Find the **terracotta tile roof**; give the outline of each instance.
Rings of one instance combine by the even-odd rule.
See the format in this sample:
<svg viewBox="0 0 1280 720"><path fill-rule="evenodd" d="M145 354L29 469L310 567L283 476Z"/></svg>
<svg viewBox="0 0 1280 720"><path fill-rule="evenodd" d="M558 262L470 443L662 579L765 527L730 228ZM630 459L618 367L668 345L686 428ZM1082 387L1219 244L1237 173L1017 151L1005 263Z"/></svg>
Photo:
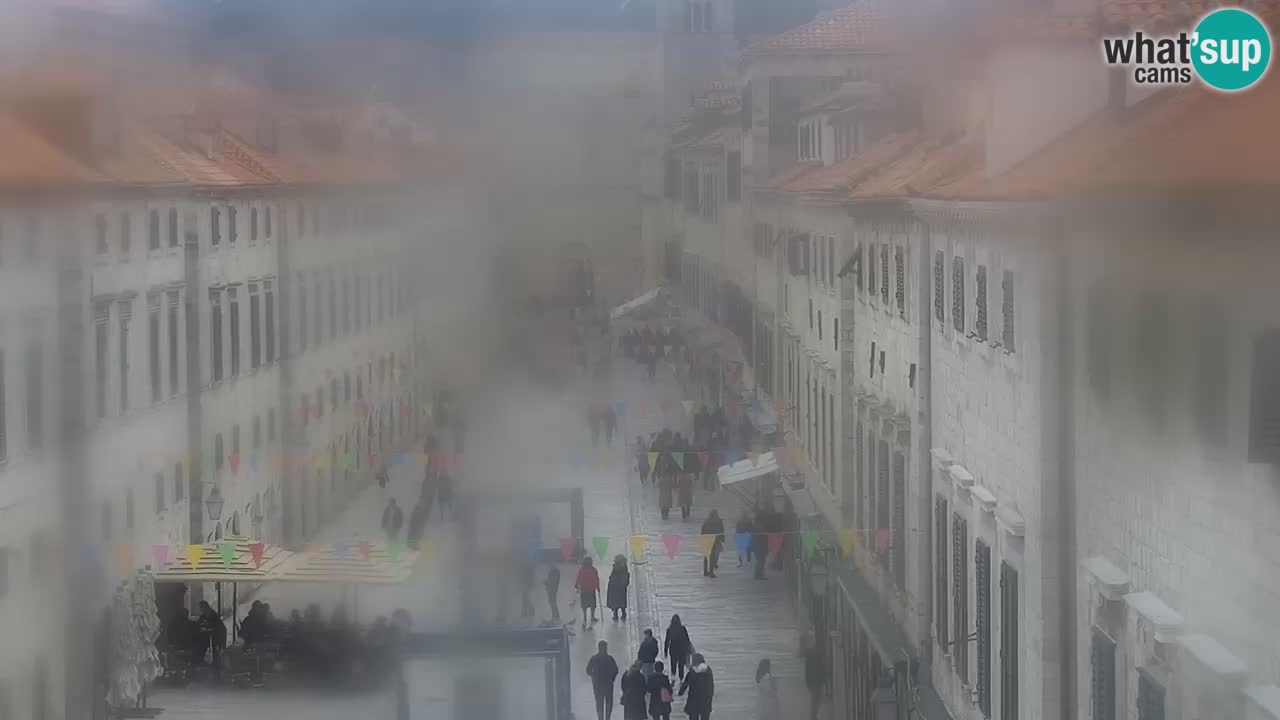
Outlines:
<svg viewBox="0 0 1280 720"><path fill-rule="evenodd" d="M808 174L816 172L822 169L821 163L814 161L805 161L796 163L781 170L770 177L762 187L758 188L763 190L786 191L787 186L799 180Z"/></svg>
<svg viewBox="0 0 1280 720"><path fill-rule="evenodd" d="M899 158L918 142L918 135L914 130L887 136L851 157L828 166L808 167L806 171L786 180L778 189L793 193L822 193L826 192L847 193L850 187Z"/></svg>
<svg viewBox="0 0 1280 720"><path fill-rule="evenodd" d="M50 189L74 186L104 180L97 172L82 164L35 132L17 118L6 112L0 112L0 167L0 187L11 189Z"/></svg>
<svg viewBox="0 0 1280 720"><path fill-rule="evenodd" d="M902 38L879 0L858 0L845 8L822 14L809 23L763 39L747 48L744 54L755 55L782 52L833 52L837 53L886 51L899 47Z"/></svg>
<svg viewBox="0 0 1280 720"><path fill-rule="evenodd" d="M1173 4L1166 0L1101 0L1099 9L1105 27L1125 27L1152 31L1164 26L1184 26L1188 31L1198 18L1216 8L1231 5L1227 3L1208 0L1180 0ZM1238 5L1268 19L1280 18L1280 0L1258 0L1242 3Z"/></svg>
<svg viewBox="0 0 1280 720"><path fill-rule="evenodd" d="M979 200L1020 200L1049 199L1062 196L1186 190L1241 190L1280 187L1280 145L1273 129L1280 124L1280 82L1268 78L1259 86L1239 94L1227 95L1197 88L1166 91L1146 99L1123 112L1103 112L1003 174L986 180L978 172L937 188L932 194L939 198Z"/></svg>
<svg viewBox="0 0 1280 720"><path fill-rule="evenodd" d="M986 40L999 45L1026 44L1033 45L1067 43L1098 42L1101 34L1097 15L1018 14L996 16L983 24Z"/></svg>
<svg viewBox="0 0 1280 720"><path fill-rule="evenodd" d="M937 186L952 182L955 178L967 175L982 166L984 158L982 144L971 138L946 140L926 139L916 143L909 152L854 187L850 196L856 200L880 200L897 199L927 193Z"/></svg>

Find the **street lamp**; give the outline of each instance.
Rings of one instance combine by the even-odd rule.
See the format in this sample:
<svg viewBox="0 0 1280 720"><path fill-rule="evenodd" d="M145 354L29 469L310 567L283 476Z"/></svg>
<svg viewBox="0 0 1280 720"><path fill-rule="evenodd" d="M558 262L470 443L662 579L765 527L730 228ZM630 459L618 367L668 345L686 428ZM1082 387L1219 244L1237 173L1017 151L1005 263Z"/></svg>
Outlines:
<svg viewBox="0 0 1280 720"><path fill-rule="evenodd" d="M221 495L219 488L215 485L211 491L205 502L206 507L209 519L216 522L220 517L225 502Z"/></svg>

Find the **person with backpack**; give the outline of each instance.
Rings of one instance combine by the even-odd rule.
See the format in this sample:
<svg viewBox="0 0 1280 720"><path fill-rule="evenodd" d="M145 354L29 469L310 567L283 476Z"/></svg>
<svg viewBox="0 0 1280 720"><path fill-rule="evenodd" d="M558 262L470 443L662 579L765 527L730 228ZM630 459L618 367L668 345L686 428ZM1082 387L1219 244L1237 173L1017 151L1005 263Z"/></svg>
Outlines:
<svg viewBox="0 0 1280 720"><path fill-rule="evenodd" d="M647 683L649 694L649 713L651 720L670 720L674 691L670 677L665 672L665 665L659 661L654 664L654 673L649 676Z"/></svg>

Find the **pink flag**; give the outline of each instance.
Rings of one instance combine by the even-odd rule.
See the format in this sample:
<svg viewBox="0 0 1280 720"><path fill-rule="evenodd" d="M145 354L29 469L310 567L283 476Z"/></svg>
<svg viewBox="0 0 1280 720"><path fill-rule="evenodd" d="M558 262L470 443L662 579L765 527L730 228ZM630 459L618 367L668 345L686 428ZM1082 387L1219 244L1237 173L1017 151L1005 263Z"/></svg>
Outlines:
<svg viewBox="0 0 1280 720"><path fill-rule="evenodd" d="M778 554L781 550L783 544L784 536L783 532L771 532L767 534L769 554Z"/></svg>
<svg viewBox="0 0 1280 720"><path fill-rule="evenodd" d="M565 562L569 562L573 560L575 555L577 544L575 538L562 538L560 541L560 548L562 556Z"/></svg>
<svg viewBox="0 0 1280 720"><path fill-rule="evenodd" d="M262 564L264 559L265 545L261 542L255 542L248 545L249 550L255 567L260 567Z"/></svg>
<svg viewBox="0 0 1280 720"><path fill-rule="evenodd" d="M661 536L670 559L674 559L677 555L681 539L680 535L673 533L668 533Z"/></svg>
<svg viewBox="0 0 1280 720"><path fill-rule="evenodd" d="M237 474L240 464L240 454L233 452L228 455L228 460L233 474Z"/></svg>
<svg viewBox="0 0 1280 720"><path fill-rule="evenodd" d="M368 541L361 540L358 545L362 558L366 560L370 559L371 547Z"/></svg>
<svg viewBox="0 0 1280 720"><path fill-rule="evenodd" d="M877 528L875 534L876 553L883 555L888 551L892 543L892 530L888 528Z"/></svg>
<svg viewBox="0 0 1280 720"><path fill-rule="evenodd" d="M707 451L700 451L697 455L699 459L699 467L704 470L708 468L709 462L710 453Z"/></svg>
<svg viewBox="0 0 1280 720"><path fill-rule="evenodd" d="M169 546L157 544L158 545L153 545L153 555L158 569L163 568L168 564L169 556Z"/></svg>

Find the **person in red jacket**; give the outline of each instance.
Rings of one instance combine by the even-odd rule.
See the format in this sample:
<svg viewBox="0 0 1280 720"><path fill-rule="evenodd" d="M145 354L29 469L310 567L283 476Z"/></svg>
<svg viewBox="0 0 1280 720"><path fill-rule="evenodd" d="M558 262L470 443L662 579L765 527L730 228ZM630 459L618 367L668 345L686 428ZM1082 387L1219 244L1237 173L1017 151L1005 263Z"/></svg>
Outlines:
<svg viewBox="0 0 1280 720"><path fill-rule="evenodd" d="M578 571L574 587L580 592L580 603L583 615L583 626L586 627L587 623L588 610L590 610L590 620L593 625L596 621L596 614L597 598L600 586L599 574L590 557L585 557Z"/></svg>

